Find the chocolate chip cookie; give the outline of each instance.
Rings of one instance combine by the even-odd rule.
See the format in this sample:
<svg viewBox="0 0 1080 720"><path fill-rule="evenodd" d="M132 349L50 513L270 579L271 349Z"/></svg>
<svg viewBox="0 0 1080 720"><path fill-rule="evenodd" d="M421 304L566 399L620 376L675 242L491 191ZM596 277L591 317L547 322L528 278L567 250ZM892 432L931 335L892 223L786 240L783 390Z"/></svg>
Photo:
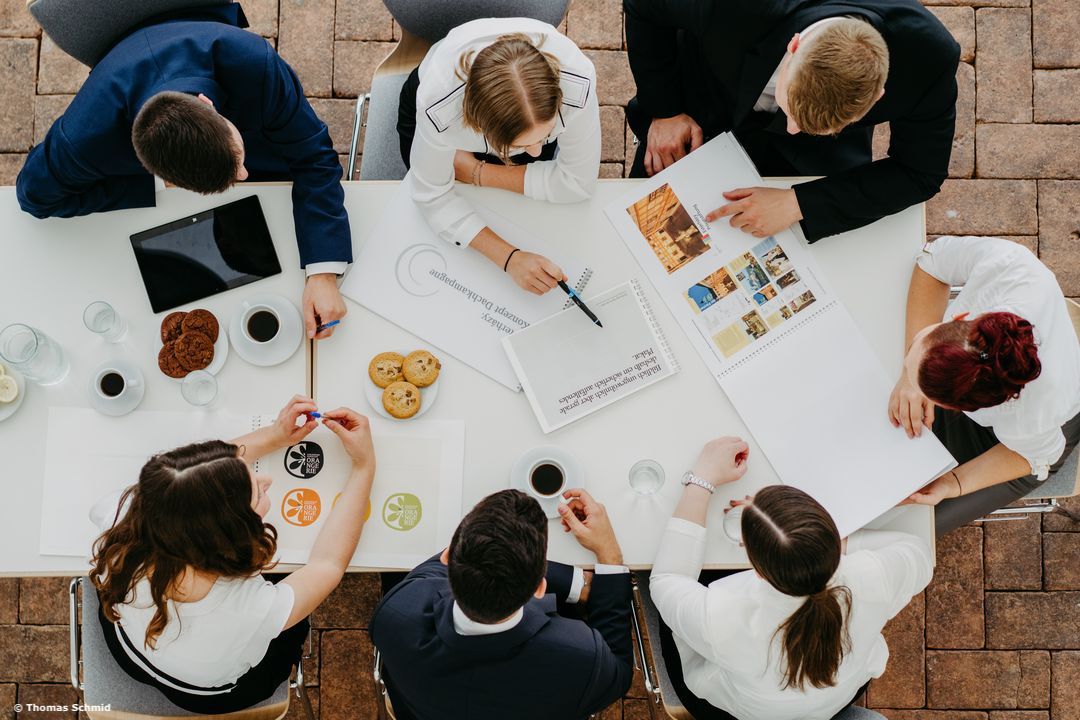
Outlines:
<svg viewBox="0 0 1080 720"><path fill-rule="evenodd" d="M210 339L211 343L215 343L219 335L219 324L216 318L210 311L203 309L196 309L187 313L182 322L182 332L199 332L205 335Z"/></svg>
<svg viewBox="0 0 1080 720"><path fill-rule="evenodd" d="M176 358L181 366L188 371L201 370L209 366L214 356L214 344L207 335L201 332L183 332L174 344Z"/></svg>

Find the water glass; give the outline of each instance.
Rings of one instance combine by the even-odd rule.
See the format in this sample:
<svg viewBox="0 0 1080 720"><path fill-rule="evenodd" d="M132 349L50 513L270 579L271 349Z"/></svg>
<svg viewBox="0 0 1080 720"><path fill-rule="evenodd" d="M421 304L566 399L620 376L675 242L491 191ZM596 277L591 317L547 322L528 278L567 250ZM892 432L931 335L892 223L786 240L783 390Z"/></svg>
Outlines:
<svg viewBox="0 0 1080 720"><path fill-rule="evenodd" d="M744 509L743 504L735 507L725 510L723 518L722 528L724 536L731 542L737 545L742 545L742 532L741 521Z"/></svg>
<svg viewBox="0 0 1080 720"><path fill-rule="evenodd" d="M629 480L631 488L640 495L650 495L656 493L663 485L665 478L664 470L656 461L645 459L634 464L629 471Z"/></svg>
<svg viewBox="0 0 1080 720"><path fill-rule="evenodd" d="M197 407L203 407L212 403L217 396L218 390L217 380L214 375L204 370L191 371L181 382L181 394L190 405Z"/></svg>
<svg viewBox="0 0 1080 720"><path fill-rule="evenodd" d="M96 301L89 304L84 310L83 319L85 326L91 331L99 335L106 341L112 343L120 342L126 336L127 328L127 323L115 310L110 304L104 301Z"/></svg>
<svg viewBox="0 0 1080 720"><path fill-rule="evenodd" d="M0 358L22 373L28 379L42 386L57 384L66 378L70 368L69 362L61 347L51 338L41 331L20 322L6 326L0 333Z"/></svg>

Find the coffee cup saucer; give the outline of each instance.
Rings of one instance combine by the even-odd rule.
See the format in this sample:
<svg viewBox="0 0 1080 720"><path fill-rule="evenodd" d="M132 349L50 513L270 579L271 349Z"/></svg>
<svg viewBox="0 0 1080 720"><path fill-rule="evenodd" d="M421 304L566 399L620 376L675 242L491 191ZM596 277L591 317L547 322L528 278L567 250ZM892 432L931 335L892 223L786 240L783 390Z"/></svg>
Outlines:
<svg viewBox="0 0 1080 720"><path fill-rule="evenodd" d="M97 366L90 376L87 388L89 403L93 409L102 414L116 417L125 415L133 411L141 402L145 393L146 385L142 372L137 366L125 360L114 360L104 362ZM111 398L105 397L98 390L97 383L98 377L106 370L115 370L125 378L125 392L117 397Z"/></svg>
<svg viewBox="0 0 1080 720"><path fill-rule="evenodd" d="M14 415L21 405L28 390L28 384L22 374L9 366L5 366L4 374L10 376L14 379L18 389L18 394L16 398L9 403L0 404L0 421L3 421Z"/></svg>
<svg viewBox="0 0 1080 720"><path fill-rule="evenodd" d="M237 353L242 359L251 364L262 367L268 367L280 364L289 359L299 348L304 338L304 326L302 317L299 311L291 301L280 295L267 294L253 297L241 301L231 319L229 327L229 339ZM262 344L249 338L243 327L244 317L250 309L259 305L268 306L279 318L279 329L277 335L269 341Z"/></svg>
<svg viewBox="0 0 1080 720"><path fill-rule="evenodd" d="M569 488L577 488L584 487L584 470L574 456L561 447L548 445L535 447L528 450L515 462L510 475L510 488L519 490L534 497L539 503L549 519L559 519L558 505L563 502L562 492ZM550 496L541 496L531 486L529 479L529 472L537 464L545 460L552 460L563 468L565 475L563 486L557 494Z"/></svg>
<svg viewBox="0 0 1080 720"><path fill-rule="evenodd" d="M212 374L217 375L224 365L229 353L229 341L228 334L223 326L219 326L219 330L218 337L214 344L214 357L210 364L204 370ZM154 348L155 358L163 345L159 334L155 338L155 346ZM182 378L169 378L178 383L182 382Z"/></svg>

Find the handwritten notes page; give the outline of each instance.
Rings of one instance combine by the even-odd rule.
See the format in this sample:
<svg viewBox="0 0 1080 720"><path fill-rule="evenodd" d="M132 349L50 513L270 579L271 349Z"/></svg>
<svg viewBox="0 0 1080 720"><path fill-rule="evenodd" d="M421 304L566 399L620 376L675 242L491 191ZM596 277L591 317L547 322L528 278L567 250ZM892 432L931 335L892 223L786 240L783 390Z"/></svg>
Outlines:
<svg viewBox="0 0 1080 720"><path fill-rule="evenodd" d="M679 367L635 279L585 301L604 326L599 329L576 305L514 334L502 342L544 433L551 432L677 372Z"/></svg>

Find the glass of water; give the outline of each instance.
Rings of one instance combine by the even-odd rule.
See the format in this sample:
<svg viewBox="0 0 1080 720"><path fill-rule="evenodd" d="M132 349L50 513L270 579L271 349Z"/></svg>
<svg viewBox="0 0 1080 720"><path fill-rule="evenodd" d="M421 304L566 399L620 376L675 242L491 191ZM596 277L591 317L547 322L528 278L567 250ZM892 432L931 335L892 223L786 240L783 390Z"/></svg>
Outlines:
<svg viewBox="0 0 1080 720"><path fill-rule="evenodd" d="M731 542L740 546L742 545L742 531L741 522L745 505L739 505L725 510L723 520L722 528L724 536Z"/></svg>
<svg viewBox="0 0 1080 720"><path fill-rule="evenodd" d="M655 493L663 486L665 475L663 468L656 461L645 459L634 464L629 471L629 482L632 489L640 495L650 495Z"/></svg>
<svg viewBox="0 0 1080 720"><path fill-rule="evenodd" d="M197 407L203 407L209 405L216 399L218 391L218 384L214 375L204 370L191 371L181 382L181 394L190 405Z"/></svg>
<svg viewBox="0 0 1080 720"><path fill-rule="evenodd" d="M0 333L0 357L31 380L40 385L51 385L59 383L66 378L70 368L69 362L61 347L51 338L41 331L20 322L6 326Z"/></svg>
<svg viewBox="0 0 1080 720"><path fill-rule="evenodd" d="M113 343L120 342L126 336L127 328L127 323L115 310L110 304L104 301L96 301L89 304L84 310L83 319L85 326L108 342Z"/></svg>

